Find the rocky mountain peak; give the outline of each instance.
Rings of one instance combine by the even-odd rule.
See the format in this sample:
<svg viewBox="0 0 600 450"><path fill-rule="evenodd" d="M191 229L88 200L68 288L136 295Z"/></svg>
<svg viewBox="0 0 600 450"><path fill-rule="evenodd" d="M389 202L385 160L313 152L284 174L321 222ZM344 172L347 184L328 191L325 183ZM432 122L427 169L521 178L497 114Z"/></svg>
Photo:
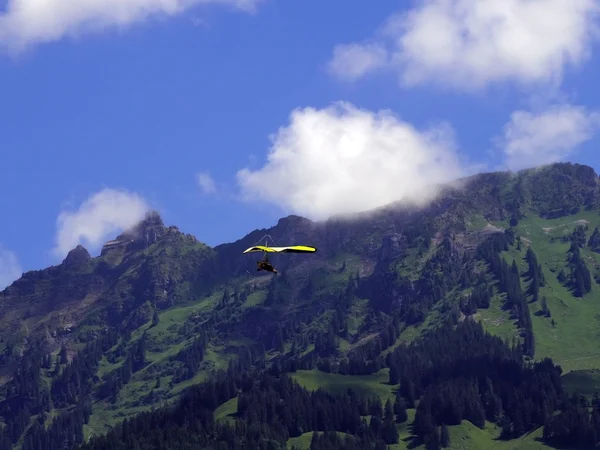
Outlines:
<svg viewBox="0 0 600 450"><path fill-rule="evenodd" d="M163 221L160 215L157 211L148 211L145 216L144 219L134 226L120 234L116 239L118 241L132 240L145 246L149 246L159 240L167 231Z"/></svg>
<svg viewBox="0 0 600 450"><path fill-rule="evenodd" d="M77 247L71 250L63 261L63 266L68 267L78 266L84 264L90 260L91 256L87 249L81 245L77 245Z"/></svg>
<svg viewBox="0 0 600 450"><path fill-rule="evenodd" d="M309 219L296 215L290 215L280 219L275 228L278 234L285 237L287 239L295 237L305 238L315 227L315 223Z"/></svg>

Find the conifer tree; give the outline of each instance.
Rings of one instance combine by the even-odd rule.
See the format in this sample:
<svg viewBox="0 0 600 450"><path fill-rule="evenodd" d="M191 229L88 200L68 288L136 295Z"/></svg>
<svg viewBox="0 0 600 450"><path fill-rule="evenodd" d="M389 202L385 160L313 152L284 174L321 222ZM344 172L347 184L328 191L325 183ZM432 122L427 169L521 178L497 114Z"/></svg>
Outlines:
<svg viewBox="0 0 600 450"><path fill-rule="evenodd" d="M407 421L408 417L406 409L406 404L399 392L396 395L394 406L394 411L396 418L396 423L403 423Z"/></svg>
<svg viewBox="0 0 600 450"><path fill-rule="evenodd" d="M440 435L440 443L442 448L446 448L450 446L450 437L448 428L444 423L441 428Z"/></svg>

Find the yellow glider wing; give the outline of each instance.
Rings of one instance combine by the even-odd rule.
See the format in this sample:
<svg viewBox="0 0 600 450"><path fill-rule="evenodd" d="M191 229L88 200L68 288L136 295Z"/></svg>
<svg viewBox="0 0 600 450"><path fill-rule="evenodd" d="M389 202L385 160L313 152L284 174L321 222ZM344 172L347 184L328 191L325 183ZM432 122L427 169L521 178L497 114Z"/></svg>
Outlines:
<svg viewBox="0 0 600 450"><path fill-rule="evenodd" d="M283 253L313 253L317 251L316 247L306 246L298 246L276 247L271 247L263 246L259 245L248 248L243 253L257 252L262 251L262 252Z"/></svg>

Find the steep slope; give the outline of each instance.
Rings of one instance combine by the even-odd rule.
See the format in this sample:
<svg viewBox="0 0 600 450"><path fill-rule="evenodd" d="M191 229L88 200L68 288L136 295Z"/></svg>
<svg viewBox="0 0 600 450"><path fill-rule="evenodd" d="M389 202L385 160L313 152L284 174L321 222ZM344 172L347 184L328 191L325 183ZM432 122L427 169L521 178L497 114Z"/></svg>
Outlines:
<svg viewBox="0 0 600 450"><path fill-rule="evenodd" d="M519 341L518 352L537 359L549 355L569 369L600 366L595 342L598 287L593 278L598 269L599 191L598 177L590 167L571 164L559 164L517 173L480 174L442 188L441 197L424 210L397 204L349 217L339 217L320 223L296 216L283 217L273 228L254 231L238 241L210 248L173 227L166 227L156 212L106 245L99 257L92 258L82 246L72 250L61 265L28 273L0 294L1 371L3 382L1 413L11 442L32 442L39 421L49 427L57 413L73 406L88 419L83 429L86 436L101 433L127 416L175 400L186 387L204 380L216 369L226 369L232 360L261 367L271 364L279 370L327 371L333 376L362 375L386 372L392 386L398 385L398 369L394 364L407 343L419 338L419 333L441 326L447 318L457 321L473 318L495 335ZM320 248L315 255L275 255L270 259L281 272L279 276L256 274L255 257L240 253L269 234L279 244L309 244ZM25 395L33 385L40 387Z"/></svg>
<svg viewBox="0 0 600 450"><path fill-rule="evenodd" d="M93 259L82 245L72 250L60 265L26 273L17 281L0 293L0 335L6 346L10 346L13 352L20 353L24 337L44 335L47 348L54 350L71 334L85 342L85 334L107 325L134 329L151 318L151 308L165 309L180 301L187 301L191 292L204 292L211 282L211 261L215 253L192 236L180 233L176 227L165 228L161 219L156 213L151 213L138 225L122 234L104 247L101 256Z"/></svg>

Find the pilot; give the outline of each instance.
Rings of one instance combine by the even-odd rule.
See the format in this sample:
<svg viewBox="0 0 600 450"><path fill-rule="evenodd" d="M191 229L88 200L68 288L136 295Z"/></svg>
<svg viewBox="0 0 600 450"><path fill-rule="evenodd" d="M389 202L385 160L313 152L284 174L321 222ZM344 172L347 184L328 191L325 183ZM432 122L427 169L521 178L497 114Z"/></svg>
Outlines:
<svg viewBox="0 0 600 450"><path fill-rule="evenodd" d="M257 261L257 271L265 270L276 274L277 270L273 267L269 261L267 255L266 257L266 254L264 259L260 261Z"/></svg>

